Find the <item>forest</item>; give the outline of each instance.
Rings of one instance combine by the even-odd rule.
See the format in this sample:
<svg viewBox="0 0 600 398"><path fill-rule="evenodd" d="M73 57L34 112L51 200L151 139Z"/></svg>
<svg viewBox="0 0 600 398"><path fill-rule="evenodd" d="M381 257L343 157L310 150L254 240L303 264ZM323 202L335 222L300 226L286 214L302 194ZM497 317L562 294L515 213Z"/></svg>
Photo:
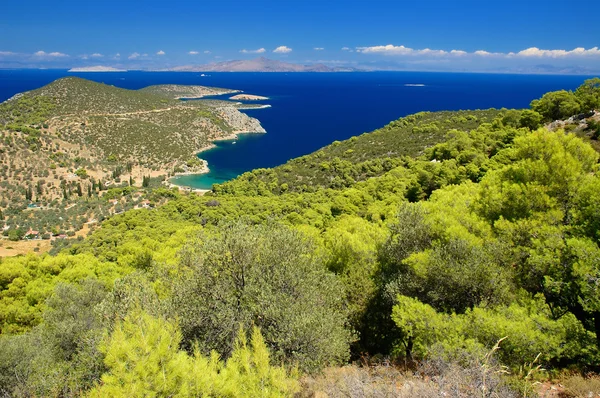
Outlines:
<svg viewBox="0 0 600 398"><path fill-rule="evenodd" d="M51 254L0 258L0 393L5 396L218 397L324 397L537 397L548 383L560 384L563 396L577 397L600 391L600 279L600 175L598 145L600 134L600 78L587 80L575 91L553 91L532 102L529 109L421 113L396 120L379 130L333 144L279 167L252 171L218 186L203 196L155 186L151 192L156 208L131 209L108 218L87 238L73 241Z"/></svg>

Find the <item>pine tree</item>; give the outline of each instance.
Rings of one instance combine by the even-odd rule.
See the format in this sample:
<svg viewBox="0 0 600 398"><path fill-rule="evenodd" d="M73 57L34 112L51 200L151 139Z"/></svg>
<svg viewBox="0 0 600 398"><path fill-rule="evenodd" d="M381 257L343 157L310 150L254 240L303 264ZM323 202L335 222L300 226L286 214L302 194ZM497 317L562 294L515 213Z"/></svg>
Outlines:
<svg viewBox="0 0 600 398"><path fill-rule="evenodd" d="M155 318L138 310L127 316L124 321L117 324L110 338L102 347L108 372L102 376L102 382L90 392L90 397L197 396L214 396L231 397L258 396L268 398L291 396L299 390L297 375L293 373L288 375L284 367L270 366L269 352L258 328L254 327L250 343L248 344L245 331L240 328L231 358L224 364L219 359L219 355L214 351L209 357L203 356L196 348L192 357L179 349L182 337L176 324L160 318Z"/></svg>

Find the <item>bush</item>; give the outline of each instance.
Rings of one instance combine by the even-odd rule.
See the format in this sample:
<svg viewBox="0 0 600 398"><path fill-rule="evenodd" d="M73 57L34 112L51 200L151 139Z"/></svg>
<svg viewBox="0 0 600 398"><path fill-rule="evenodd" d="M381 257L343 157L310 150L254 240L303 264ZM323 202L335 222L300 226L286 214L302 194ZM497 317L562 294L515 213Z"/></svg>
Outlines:
<svg viewBox="0 0 600 398"><path fill-rule="evenodd" d="M351 334L345 327L344 290L336 276L328 272L302 234L276 224L253 226L240 222L222 226L216 236L203 235L187 247L182 254L183 275L173 288L174 295L172 309L180 319L185 343L190 350L196 340L203 353L215 350L226 357L230 355L239 325L249 329L253 324L260 327L275 360L296 363L304 370L314 370L324 366L339 364L348 358Z"/></svg>
<svg viewBox="0 0 600 398"><path fill-rule="evenodd" d="M214 353L207 357L201 355L197 350L190 356L179 349L181 334L174 323L137 311L127 316L124 321L117 324L113 333L101 348L105 355L105 363L109 370L102 377L102 382L90 392L89 397L202 396L218 396L235 397L252 396L273 397L290 396L299 389L295 378L287 373L283 368L270 365L269 353L259 330L254 327L250 345L243 330L238 333L231 356L225 363L220 361L218 354Z"/></svg>
<svg viewBox="0 0 600 398"><path fill-rule="evenodd" d="M504 339L498 355L504 364L517 368L526 361L532 361L539 355L544 363L576 362L584 355L593 338L570 313L555 321L546 313L545 302L533 301L526 306L514 304L507 307L489 308L475 308L459 315L438 313L430 306L408 297L399 296L397 305L393 309L392 317L404 335L397 344L406 351L406 358L428 358L441 348L449 357L460 356L464 353L476 354L493 347L499 340Z"/></svg>
<svg viewBox="0 0 600 398"><path fill-rule="evenodd" d="M588 377L584 377L580 375L572 375L561 381L565 388L565 392L568 397L592 397L597 396L600 392L600 376L596 375L591 375Z"/></svg>

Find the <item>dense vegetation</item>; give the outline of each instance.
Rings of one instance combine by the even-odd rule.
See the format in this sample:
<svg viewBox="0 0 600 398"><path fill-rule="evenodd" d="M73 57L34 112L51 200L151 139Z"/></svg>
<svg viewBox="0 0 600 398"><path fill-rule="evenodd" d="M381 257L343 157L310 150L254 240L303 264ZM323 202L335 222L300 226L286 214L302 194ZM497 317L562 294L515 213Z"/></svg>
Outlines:
<svg viewBox="0 0 600 398"><path fill-rule="evenodd" d="M285 396L326 391L333 396L534 396L535 377L553 376L564 368L596 372L600 357L600 175L597 153L589 143L598 138L587 131L597 123L598 114L574 115L600 98L596 79L571 95L580 105L561 115L579 136L552 125L540 126L547 116L535 108L542 102L560 103L563 97L548 95L532 103L533 110L500 110L420 114L403 118L378 131L338 143L274 169L250 172L201 196L160 188L153 190L154 200L167 202L154 209L131 210L108 219L89 237L64 248L60 254L2 259L0 267L0 388L5 394L19 396L200 396ZM574 379L571 391L587 391L597 380ZM381 366L337 368L356 358ZM414 369L415 376L400 375L386 360ZM343 164L333 170L320 164Z"/></svg>

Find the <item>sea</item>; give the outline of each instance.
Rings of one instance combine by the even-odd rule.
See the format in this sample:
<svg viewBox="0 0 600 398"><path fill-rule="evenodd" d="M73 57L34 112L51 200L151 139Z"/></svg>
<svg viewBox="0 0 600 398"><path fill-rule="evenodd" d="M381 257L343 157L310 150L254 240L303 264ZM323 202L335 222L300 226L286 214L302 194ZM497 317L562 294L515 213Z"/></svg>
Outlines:
<svg viewBox="0 0 600 398"><path fill-rule="evenodd" d="M269 97L270 99L251 103L270 104L270 108L243 110L250 116L258 118L267 134L242 134L236 140L216 142L216 148L200 153L200 157L208 161L210 172L202 175L182 176L172 182L198 189L210 189L214 183L222 183L252 169L277 166L293 158L308 154L336 140L343 140L381 127L391 121L410 114L423 111L500 108L523 108L546 92L563 89L573 90L591 76L484 74L462 73L404 72L282 73L208 73L186 72L113 72L71 73L66 70L0 70L0 103L17 93L38 88L63 76L77 76L127 89L137 89L154 84L179 84L212 86L243 90L245 93Z"/></svg>

